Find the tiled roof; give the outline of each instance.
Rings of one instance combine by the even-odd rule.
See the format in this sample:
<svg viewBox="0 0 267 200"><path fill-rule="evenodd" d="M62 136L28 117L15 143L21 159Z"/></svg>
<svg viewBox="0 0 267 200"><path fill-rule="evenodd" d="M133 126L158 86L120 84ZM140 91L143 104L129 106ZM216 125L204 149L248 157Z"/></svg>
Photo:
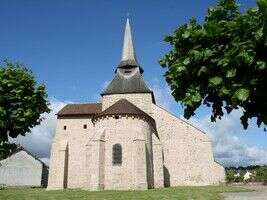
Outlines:
<svg viewBox="0 0 267 200"><path fill-rule="evenodd" d="M109 115L123 115L125 114L142 116L146 118L151 124L156 131L156 127L155 120L145 112L140 109L126 99L122 99L118 101L111 106L107 108L107 109L96 115L96 117L100 116Z"/></svg>
<svg viewBox="0 0 267 200"><path fill-rule="evenodd" d="M127 114L142 115L146 116L148 114L146 113L127 100L126 99L122 99L116 102L116 103L109 107L105 110L102 112L98 114L101 115L105 115L122 114Z"/></svg>
<svg viewBox="0 0 267 200"><path fill-rule="evenodd" d="M58 116L62 116L79 115L93 115L101 112L102 110L102 104L100 103L89 103L85 104L68 104L60 110L57 114Z"/></svg>

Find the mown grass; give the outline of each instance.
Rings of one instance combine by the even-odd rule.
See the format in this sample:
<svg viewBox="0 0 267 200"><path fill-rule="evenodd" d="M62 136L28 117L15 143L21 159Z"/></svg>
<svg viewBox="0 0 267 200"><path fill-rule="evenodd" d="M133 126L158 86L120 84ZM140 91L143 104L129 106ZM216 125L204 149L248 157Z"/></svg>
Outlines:
<svg viewBox="0 0 267 200"><path fill-rule="evenodd" d="M160 189L156 189L144 191L102 191L96 192L81 190L70 190L46 191L45 189L37 188L8 188L0 191L0 200L78 200L99 200L147 200L145 199L153 200L192 200L217 200L221 199L220 193L225 192L236 192L249 191L246 189L238 187L224 186L206 186L204 187L177 187Z"/></svg>

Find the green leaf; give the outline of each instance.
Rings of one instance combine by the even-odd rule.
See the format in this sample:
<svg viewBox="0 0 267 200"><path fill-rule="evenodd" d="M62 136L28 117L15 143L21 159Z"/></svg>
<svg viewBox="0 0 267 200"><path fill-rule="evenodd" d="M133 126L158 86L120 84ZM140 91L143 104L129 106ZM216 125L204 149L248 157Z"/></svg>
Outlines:
<svg viewBox="0 0 267 200"><path fill-rule="evenodd" d="M202 98L199 92L195 92L191 97L192 102L195 102L196 103L202 100Z"/></svg>
<svg viewBox="0 0 267 200"><path fill-rule="evenodd" d="M174 37L171 36L165 36L164 41L167 42L172 42L172 38Z"/></svg>
<svg viewBox="0 0 267 200"><path fill-rule="evenodd" d="M209 85L212 86L217 86L221 84L223 80L221 77L217 76L215 77L213 77L209 79Z"/></svg>
<svg viewBox="0 0 267 200"><path fill-rule="evenodd" d="M202 53L196 50L192 50L191 52L190 50L190 57L191 55L193 59L196 63L197 62L201 61L202 57Z"/></svg>
<svg viewBox="0 0 267 200"><path fill-rule="evenodd" d="M176 72L179 73L186 71L186 67L182 65L180 65L176 68Z"/></svg>
<svg viewBox="0 0 267 200"><path fill-rule="evenodd" d="M255 79L251 79L250 82L251 85L257 85L258 81L258 78L253 78Z"/></svg>
<svg viewBox="0 0 267 200"><path fill-rule="evenodd" d="M226 87L222 87L219 91L219 96L223 96L231 94L230 93L230 89L229 91Z"/></svg>
<svg viewBox="0 0 267 200"><path fill-rule="evenodd" d="M182 35L183 38L186 39L190 36L190 32L186 30Z"/></svg>
<svg viewBox="0 0 267 200"><path fill-rule="evenodd" d="M204 60L206 60L210 58L213 54L213 51L209 49L205 49L204 54Z"/></svg>
<svg viewBox="0 0 267 200"><path fill-rule="evenodd" d="M228 78L232 78L236 76L236 69L231 69L227 71L226 76Z"/></svg>
<svg viewBox="0 0 267 200"><path fill-rule="evenodd" d="M183 63L184 65L188 65L190 62L190 58L185 58L187 59L184 59Z"/></svg>
<svg viewBox="0 0 267 200"><path fill-rule="evenodd" d="M262 70L263 70L267 69L267 67L266 62L262 61L257 61L256 65L257 67L257 69Z"/></svg>
<svg viewBox="0 0 267 200"><path fill-rule="evenodd" d="M166 66L165 61L166 60L162 59L160 61L159 59L159 63L164 69Z"/></svg>
<svg viewBox="0 0 267 200"><path fill-rule="evenodd" d="M229 59L227 58L222 58L224 59L220 59L218 62L218 66L224 66L222 67L228 66L229 62Z"/></svg>
<svg viewBox="0 0 267 200"><path fill-rule="evenodd" d="M206 74L208 70L206 66L201 66L201 67L198 72L197 75L197 76L201 76L202 74Z"/></svg>
<svg viewBox="0 0 267 200"><path fill-rule="evenodd" d="M244 88L239 88L241 89L236 90L233 96L233 97L238 99L238 100L242 101L242 102L247 100L250 94L250 91L249 90Z"/></svg>

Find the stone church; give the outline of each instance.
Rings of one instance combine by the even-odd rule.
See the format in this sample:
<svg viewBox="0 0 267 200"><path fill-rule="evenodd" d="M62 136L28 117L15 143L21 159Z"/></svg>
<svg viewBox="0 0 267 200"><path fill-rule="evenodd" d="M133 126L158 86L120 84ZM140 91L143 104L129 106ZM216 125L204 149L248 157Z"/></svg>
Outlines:
<svg viewBox="0 0 267 200"><path fill-rule="evenodd" d="M134 48L129 20L127 19L121 60L115 71L114 78L101 94L101 103L68 104L57 113L57 125L55 137L52 144L49 176L48 189L81 188L91 190L140 190L172 186L189 185L196 186L218 184L225 181L225 169L214 160L211 141L204 132L180 119L156 104L153 92L146 84L143 78L144 71L137 60Z"/></svg>

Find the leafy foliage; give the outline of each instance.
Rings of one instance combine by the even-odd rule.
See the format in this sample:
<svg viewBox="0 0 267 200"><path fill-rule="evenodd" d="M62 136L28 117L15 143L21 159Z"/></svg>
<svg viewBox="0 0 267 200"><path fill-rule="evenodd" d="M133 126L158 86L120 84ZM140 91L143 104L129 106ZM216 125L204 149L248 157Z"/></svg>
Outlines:
<svg viewBox="0 0 267 200"><path fill-rule="evenodd" d="M260 182L263 182L266 186L267 184L267 166L265 166L258 168L256 171L256 180Z"/></svg>
<svg viewBox="0 0 267 200"><path fill-rule="evenodd" d="M267 166L265 165L262 166L256 165L253 166L243 167L234 168L236 167L226 168L226 179L227 183L240 182L262 182L263 184L267 184ZM245 181L244 178L244 176L246 172L250 172L251 174L250 178L249 179ZM237 175L238 173L239 175L239 176Z"/></svg>
<svg viewBox="0 0 267 200"><path fill-rule="evenodd" d="M231 183L236 182L236 178L235 174L236 174L234 170L228 170L230 171L226 171L226 179L227 183Z"/></svg>
<svg viewBox="0 0 267 200"><path fill-rule="evenodd" d="M40 115L45 112L49 112L47 97L44 85L37 85L31 72L25 68L18 64L14 64L5 62L5 66L0 67L0 142L1 144L8 141L8 137L16 138L19 135L24 135L31 130L29 129L40 123L42 119Z"/></svg>
<svg viewBox="0 0 267 200"><path fill-rule="evenodd" d="M0 160L4 159L11 155L13 152L17 150L18 146L16 144L7 142L0 142Z"/></svg>
<svg viewBox="0 0 267 200"><path fill-rule="evenodd" d="M217 6L210 8L203 24L199 24L193 17L188 24L180 26L173 35L166 36L165 41L169 43L172 47L171 51L160 60L160 65L167 69L165 75L166 80L170 87L175 100L180 102L185 106L184 115L187 119L194 115L197 108L203 104L212 108L211 121L215 121L224 115L224 109L229 113L235 109L242 108L243 114L240 119L245 129L248 127L248 119L255 117L257 120L257 125L267 124L267 91L266 93L267 82L267 0L257 0L257 8L252 8L242 13L239 8L235 0L220 0Z"/></svg>

